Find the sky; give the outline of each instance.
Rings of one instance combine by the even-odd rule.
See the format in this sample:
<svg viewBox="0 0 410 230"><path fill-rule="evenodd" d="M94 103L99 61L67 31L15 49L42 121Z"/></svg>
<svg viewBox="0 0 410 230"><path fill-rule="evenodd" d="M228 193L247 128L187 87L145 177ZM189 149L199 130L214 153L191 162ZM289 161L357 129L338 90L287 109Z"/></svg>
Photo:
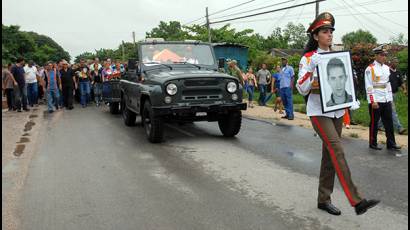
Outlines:
<svg viewBox="0 0 410 230"><path fill-rule="evenodd" d="M202 18L194 23L204 23L205 8L208 7L211 23L219 20L282 8L314 1L311 0L187 0L62 0L2 0L2 25L19 25L23 31L31 31L49 36L69 52L72 58L84 52L93 52L101 48L115 49L120 45L122 40L126 42L132 42L132 31L135 31L137 41L145 38L145 33L158 26L161 21L179 21L184 24ZM408 0L327 0L319 4L319 13L327 11L333 14L335 19L334 43L341 43L341 37L346 33L361 29L370 31L377 39L379 43L387 43L391 37L403 33L408 39ZM234 29L241 30L249 28L265 37L269 35L277 27L284 28L288 22L301 23L306 27L315 19L315 3L290 9L237 20L229 22ZM219 28L226 23L211 24L211 28ZM232 7L245 2L249 3L236 7ZM227 15L244 12L234 16ZM228 8L232 8L222 12L217 12Z"/></svg>

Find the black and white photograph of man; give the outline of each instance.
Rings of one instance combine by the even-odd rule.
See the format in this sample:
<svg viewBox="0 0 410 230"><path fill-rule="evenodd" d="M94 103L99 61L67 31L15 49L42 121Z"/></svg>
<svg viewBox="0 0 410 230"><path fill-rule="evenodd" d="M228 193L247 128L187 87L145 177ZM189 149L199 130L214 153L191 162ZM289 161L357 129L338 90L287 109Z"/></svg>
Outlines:
<svg viewBox="0 0 410 230"><path fill-rule="evenodd" d="M327 80L332 92L329 99L326 104L328 107L341 104L347 103L353 101L353 97L346 90L346 85L348 77L345 66L342 60L338 58L332 58L328 63L326 68L327 72Z"/></svg>
<svg viewBox="0 0 410 230"><path fill-rule="evenodd" d="M321 55L321 60L317 68L318 72L320 92L323 113L352 107L356 99L353 78L353 73L351 61L350 52L346 51L338 51L336 52L329 52Z"/></svg>

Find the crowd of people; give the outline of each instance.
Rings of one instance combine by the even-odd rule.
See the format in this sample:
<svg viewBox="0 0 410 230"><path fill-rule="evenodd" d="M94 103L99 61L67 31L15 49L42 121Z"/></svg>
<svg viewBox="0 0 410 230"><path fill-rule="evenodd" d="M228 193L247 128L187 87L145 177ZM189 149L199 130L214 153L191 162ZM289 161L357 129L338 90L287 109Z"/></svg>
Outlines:
<svg viewBox="0 0 410 230"><path fill-rule="evenodd" d="M9 63L7 66L3 66L2 79L3 93L7 99L8 110L20 112L25 111L30 111L29 107L35 107L46 100L49 114L59 109L65 108L72 111L74 99L78 101L83 108L95 101L95 106L100 106L102 102L102 94L104 90L104 82L120 78L124 75L127 64L119 61L112 62L109 58L101 65L98 58L87 62L82 58L79 63L70 64L64 59L57 62L48 61L44 66L40 66L30 60L26 65L24 58L18 58L15 64Z"/></svg>

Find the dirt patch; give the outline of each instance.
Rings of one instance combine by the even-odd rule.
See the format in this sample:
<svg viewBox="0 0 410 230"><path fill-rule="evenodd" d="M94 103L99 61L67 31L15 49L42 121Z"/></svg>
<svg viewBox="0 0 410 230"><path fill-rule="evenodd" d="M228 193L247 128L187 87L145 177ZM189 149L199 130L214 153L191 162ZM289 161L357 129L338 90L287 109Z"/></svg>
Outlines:
<svg viewBox="0 0 410 230"><path fill-rule="evenodd" d="M30 134L29 133L25 133L21 136L30 136Z"/></svg>
<svg viewBox="0 0 410 230"><path fill-rule="evenodd" d="M15 142L18 143L25 143L30 142L30 139L26 137L21 137L19 142Z"/></svg>
<svg viewBox="0 0 410 230"><path fill-rule="evenodd" d="M25 145L23 144L19 145L17 145L14 152L13 153L14 155L18 157L22 155L25 148Z"/></svg>
<svg viewBox="0 0 410 230"><path fill-rule="evenodd" d="M24 133L25 132L30 131L35 124L36 123L32 121L28 121L25 125Z"/></svg>
<svg viewBox="0 0 410 230"><path fill-rule="evenodd" d="M35 118L39 116L34 114L32 115L30 115L29 118Z"/></svg>

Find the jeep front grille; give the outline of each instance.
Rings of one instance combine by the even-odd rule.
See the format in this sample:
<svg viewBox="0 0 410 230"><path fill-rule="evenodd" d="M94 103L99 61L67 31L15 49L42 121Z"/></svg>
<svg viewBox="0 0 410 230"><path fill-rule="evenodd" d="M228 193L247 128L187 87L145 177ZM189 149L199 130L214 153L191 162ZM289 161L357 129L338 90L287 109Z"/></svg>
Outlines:
<svg viewBox="0 0 410 230"><path fill-rule="evenodd" d="M219 83L219 81L214 79L193 79L191 80L186 80L184 81L184 85L187 87L193 87L210 86L217 86Z"/></svg>
<svg viewBox="0 0 410 230"><path fill-rule="evenodd" d="M200 96L182 96L183 100L205 100L214 99L212 100L218 99L222 99L222 95L202 95Z"/></svg>

